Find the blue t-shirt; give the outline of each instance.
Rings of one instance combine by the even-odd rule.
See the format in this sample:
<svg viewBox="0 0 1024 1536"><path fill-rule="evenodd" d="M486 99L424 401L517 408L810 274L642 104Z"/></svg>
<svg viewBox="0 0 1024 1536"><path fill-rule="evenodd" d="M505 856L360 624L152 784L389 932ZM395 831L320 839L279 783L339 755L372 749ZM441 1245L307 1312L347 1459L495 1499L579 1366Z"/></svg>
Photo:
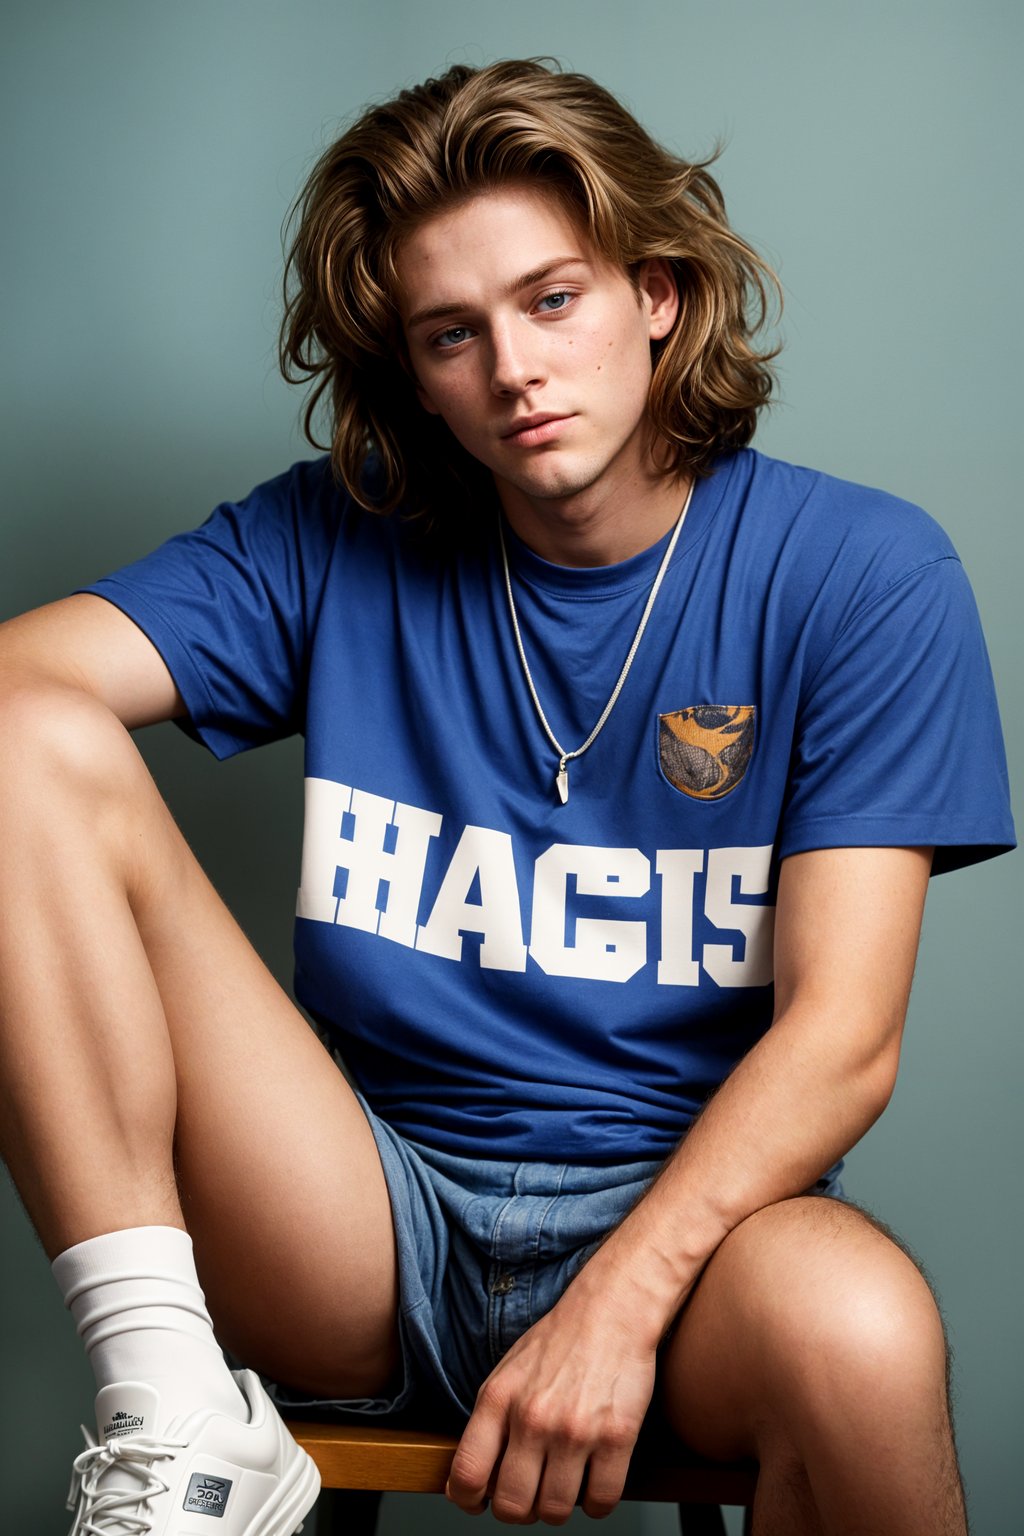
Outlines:
<svg viewBox="0 0 1024 1536"><path fill-rule="evenodd" d="M162 653L188 706L188 727L220 757L299 731L306 736L306 820L295 938L297 998L333 1034L371 1106L405 1135L458 1154L599 1164L667 1155L707 1096L771 1024L773 907L780 859L803 850L844 845L936 845L935 870L952 869L1013 845L1005 764L988 661L971 593L949 539L922 511L893 498L744 450L700 483L624 689L594 746L570 766L568 803L555 794L556 755L539 724L514 643L493 510L459 552L440 550L410 521L361 513L335 486L327 460L303 463L92 588L134 618ZM569 569L546 562L506 532L521 633L539 697L558 741L572 750L589 736L621 670L666 542L612 567Z"/></svg>

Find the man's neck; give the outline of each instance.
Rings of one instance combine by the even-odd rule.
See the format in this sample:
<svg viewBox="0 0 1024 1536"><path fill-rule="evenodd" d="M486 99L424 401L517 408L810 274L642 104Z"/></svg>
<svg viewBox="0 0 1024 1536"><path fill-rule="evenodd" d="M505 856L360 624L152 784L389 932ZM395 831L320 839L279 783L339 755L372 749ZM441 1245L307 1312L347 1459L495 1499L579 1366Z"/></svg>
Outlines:
<svg viewBox="0 0 1024 1536"><path fill-rule="evenodd" d="M657 543L675 525L689 489L689 478L637 473L631 481L610 486L605 482L565 498L532 498L506 482L498 481L497 488L502 507L513 530L535 553L555 564L577 567L600 567L624 561Z"/></svg>

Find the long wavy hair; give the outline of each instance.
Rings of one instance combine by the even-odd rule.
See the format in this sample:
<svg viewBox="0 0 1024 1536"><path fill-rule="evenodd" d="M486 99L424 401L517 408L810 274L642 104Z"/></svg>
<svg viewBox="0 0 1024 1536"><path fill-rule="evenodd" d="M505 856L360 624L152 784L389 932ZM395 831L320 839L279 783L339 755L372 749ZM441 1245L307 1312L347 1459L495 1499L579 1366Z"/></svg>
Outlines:
<svg viewBox="0 0 1024 1536"><path fill-rule="evenodd" d="M614 97L587 76L562 71L552 60L505 60L481 69L459 66L366 112L320 157L286 222L285 308L280 335L280 364L286 380L310 385L303 420L309 442L330 449L336 476L358 503L386 513L398 507L450 528L494 494L490 474L464 450L440 419L427 413L418 401L399 314L395 257L400 244L420 222L478 192L517 182L551 188L599 252L633 277L648 258L664 257L674 270L680 297L680 315L667 339L654 343L649 426L662 441L665 473L707 475L717 455L747 445L774 384L770 362L778 349L756 345L781 291L773 271L728 225L722 195L705 162L685 162L658 145ZM329 420L329 443L317 438L317 414ZM371 452L379 463L371 492L365 474Z"/></svg>

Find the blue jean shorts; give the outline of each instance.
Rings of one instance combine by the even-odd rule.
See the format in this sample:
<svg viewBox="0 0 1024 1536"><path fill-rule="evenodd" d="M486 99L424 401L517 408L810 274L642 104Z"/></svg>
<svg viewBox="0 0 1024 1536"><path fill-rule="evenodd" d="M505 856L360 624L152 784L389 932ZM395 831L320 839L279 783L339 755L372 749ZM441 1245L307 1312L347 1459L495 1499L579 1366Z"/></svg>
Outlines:
<svg viewBox="0 0 1024 1536"><path fill-rule="evenodd" d="M392 1206L399 1266L401 1367L393 1392L380 1398L316 1400L278 1383L271 1392L281 1408L384 1421L408 1418L461 1430L471 1411L480 1385L518 1337L550 1309L609 1232L638 1201L662 1165L660 1160L632 1162L613 1167L491 1160L450 1154L410 1141L379 1119L360 1098L378 1146ZM843 1196L836 1169L812 1187L814 1193Z"/></svg>

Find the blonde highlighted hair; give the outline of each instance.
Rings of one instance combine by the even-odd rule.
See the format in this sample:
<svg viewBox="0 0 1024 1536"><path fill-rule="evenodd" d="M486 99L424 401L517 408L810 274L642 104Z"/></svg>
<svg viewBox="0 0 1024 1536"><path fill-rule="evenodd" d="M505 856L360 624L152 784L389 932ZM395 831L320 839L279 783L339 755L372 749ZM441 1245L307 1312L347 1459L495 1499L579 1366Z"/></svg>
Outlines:
<svg viewBox="0 0 1024 1536"><path fill-rule="evenodd" d="M561 71L551 60L506 60L481 69L459 66L366 112L321 156L289 217L293 235L286 265L279 361L286 380L310 384L303 422L310 442L330 449L336 475L358 502L384 512L400 507L450 527L494 493L490 475L417 400L398 309L395 256L400 243L421 221L478 192L514 183L548 187L570 211L599 252L634 277L643 261L660 256L672 264L680 296L680 314L668 338L655 344L649 407L650 428L667 444L666 472L707 475L718 455L747 445L774 383L770 363L777 350L755 344L780 288L773 272L729 227L720 190L704 162L685 162L658 145L611 94L584 75ZM330 416L330 444L318 441L313 423L321 410ZM380 462L374 490L366 489L366 462L372 452Z"/></svg>

